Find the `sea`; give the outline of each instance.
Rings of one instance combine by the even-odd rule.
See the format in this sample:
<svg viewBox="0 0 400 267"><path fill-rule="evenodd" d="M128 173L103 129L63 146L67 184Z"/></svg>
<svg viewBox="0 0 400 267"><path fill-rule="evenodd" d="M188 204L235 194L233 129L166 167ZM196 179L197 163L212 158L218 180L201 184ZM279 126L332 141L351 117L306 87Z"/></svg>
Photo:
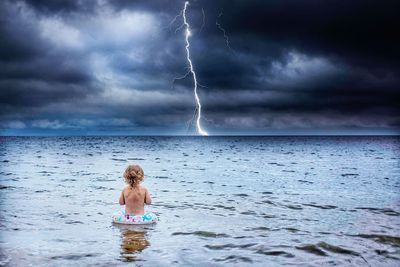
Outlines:
<svg viewBox="0 0 400 267"><path fill-rule="evenodd" d="M123 136L119 137L0 137L0 266L7 266L283 266L400 266L400 138L396 136L280 136L228 137L218 136L158 137ZM125 184L122 175L128 164L140 164L146 173L143 185L147 187L154 201L146 210L157 214L159 220L156 224L144 226L129 226L113 225L110 215L123 209L117 202Z"/></svg>

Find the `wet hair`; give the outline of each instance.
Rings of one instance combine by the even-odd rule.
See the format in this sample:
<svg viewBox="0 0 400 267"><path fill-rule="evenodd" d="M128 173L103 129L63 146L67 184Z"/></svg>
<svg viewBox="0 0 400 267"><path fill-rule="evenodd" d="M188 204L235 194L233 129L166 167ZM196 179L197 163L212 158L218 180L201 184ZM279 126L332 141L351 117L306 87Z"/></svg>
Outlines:
<svg viewBox="0 0 400 267"><path fill-rule="evenodd" d="M129 165L126 169L123 175L124 178L126 183L133 187L137 186L144 178L144 172L142 168L138 165Z"/></svg>

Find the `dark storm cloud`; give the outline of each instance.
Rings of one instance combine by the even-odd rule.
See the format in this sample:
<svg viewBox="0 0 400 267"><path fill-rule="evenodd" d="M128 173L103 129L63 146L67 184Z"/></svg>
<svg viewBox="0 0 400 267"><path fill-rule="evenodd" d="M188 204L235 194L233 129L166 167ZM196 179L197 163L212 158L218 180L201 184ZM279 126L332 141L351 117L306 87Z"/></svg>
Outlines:
<svg viewBox="0 0 400 267"><path fill-rule="evenodd" d="M203 103L206 128L216 132L228 129L252 132L259 129L292 128L338 128L343 127L397 130L400 125L398 106L396 100L400 98L399 85L399 41L394 31L398 6L397 1L350 1L224 1L191 1L188 14L192 26L191 53L201 87L199 89ZM27 0L23 1L3 1L0 5L1 22L0 63L0 129L65 129L83 131L97 129L108 131L121 130L139 132L143 129L161 129L182 132L193 113L194 104L191 78L186 78L172 83L174 77L183 76L187 70L182 29L175 32L183 22L181 17L170 23L182 8L184 1L124 1L74 1ZM232 51L228 48L222 32L216 25L216 20L228 34Z"/></svg>
<svg viewBox="0 0 400 267"><path fill-rule="evenodd" d="M18 11L17 7L12 7L8 2L2 2L0 5L0 16L1 18L0 31L2 38L0 45L0 54L2 62L14 62L30 60L40 54L43 50L40 46L35 44L40 42L36 34L36 29L28 23L25 23L18 18Z"/></svg>
<svg viewBox="0 0 400 267"><path fill-rule="evenodd" d="M347 2L339 1L300 1L277 0L273 1L218 1L226 14L220 18L222 25L228 25L230 33L235 36L275 41L285 48L295 48L307 54L322 54L326 56L334 55L352 60L356 63L373 63L369 60L374 60L372 67L379 63L386 65L394 64L398 68L397 61L399 57L398 42L394 35L394 26L397 20L398 1L387 1L383 4L379 4L378 1L360 0ZM252 42L245 42L240 45L251 47Z"/></svg>
<svg viewBox="0 0 400 267"><path fill-rule="evenodd" d="M40 26L40 17L20 3L3 2L0 9L2 21L0 28L0 34L2 38L0 45L0 103L1 107L0 114L2 120L6 121L10 119L32 119L38 116L37 112L49 105L69 101L74 101L74 99L84 97L94 91L91 73L85 69L86 65L80 58L79 54L70 52L63 49L59 49L41 37Z"/></svg>
<svg viewBox="0 0 400 267"><path fill-rule="evenodd" d="M75 11L84 12L92 12L98 5L99 1L95 0L76 1L66 0L26 0L25 2L39 11L43 13L47 13L51 15L55 13L60 13L77 12Z"/></svg>
<svg viewBox="0 0 400 267"><path fill-rule="evenodd" d="M204 83L211 87L230 92L234 89L252 92L257 91L278 91L280 95L278 98L260 94L248 101L243 95L237 102L233 98L225 108L218 103L206 102L206 109L218 111L222 114L247 113L267 116L278 111L282 113L292 113L307 112L311 119L317 112L324 112L327 118L344 116L338 120L345 120L347 116L357 114L362 122L378 115L383 121L387 120L391 126L399 126L399 108L396 102L400 98L398 73L399 75L399 40L393 36L398 3L392 0L380 6L376 1L353 1L349 3L334 1L219 1L213 10L223 10L223 14L219 19L220 24L224 26L229 35L232 48L239 54L235 56L227 50L220 52L216 49L210 50L204 57L213 59L208 61L200 61L199 69L200 77L205 77ZM215 26L212 31L214 38L206 38L207 47L217 47L218 30ZM353 124L357 126L357 120L352 120ZM219 41L224 42L220 36Z"/></svg>

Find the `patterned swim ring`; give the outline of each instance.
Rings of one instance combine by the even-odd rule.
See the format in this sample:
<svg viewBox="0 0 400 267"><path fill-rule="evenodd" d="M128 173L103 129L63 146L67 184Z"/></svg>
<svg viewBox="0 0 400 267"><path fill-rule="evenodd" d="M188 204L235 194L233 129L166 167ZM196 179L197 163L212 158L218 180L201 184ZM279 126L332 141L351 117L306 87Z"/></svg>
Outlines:
<svg viewBox="0 0 400 267"><path fill-rule="evenodd" d="M151 224L156 222L157 221L157 217L154 213L150 212L147 212L143 215L137 215L125 214L125 212L120 212L112 215L112 220L114 223L121 224L132 224L136 225L147 224Z"/></svg>

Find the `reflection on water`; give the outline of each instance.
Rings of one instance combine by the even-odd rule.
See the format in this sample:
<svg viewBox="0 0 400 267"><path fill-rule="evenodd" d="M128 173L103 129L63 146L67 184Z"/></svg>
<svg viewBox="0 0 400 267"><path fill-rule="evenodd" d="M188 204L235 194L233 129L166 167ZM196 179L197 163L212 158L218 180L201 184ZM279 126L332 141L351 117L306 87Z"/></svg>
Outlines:
<svg viewBox="0 0 400 267"><path fill-rule="evenodd" d="M137 255L145 249L151 245L147 238L148 233L144 227L131 225L122 225L124 226L119 225L118 228L120 228L122 240L121 241L121 253L122 261L132 262L137 260Z"/></svg>

